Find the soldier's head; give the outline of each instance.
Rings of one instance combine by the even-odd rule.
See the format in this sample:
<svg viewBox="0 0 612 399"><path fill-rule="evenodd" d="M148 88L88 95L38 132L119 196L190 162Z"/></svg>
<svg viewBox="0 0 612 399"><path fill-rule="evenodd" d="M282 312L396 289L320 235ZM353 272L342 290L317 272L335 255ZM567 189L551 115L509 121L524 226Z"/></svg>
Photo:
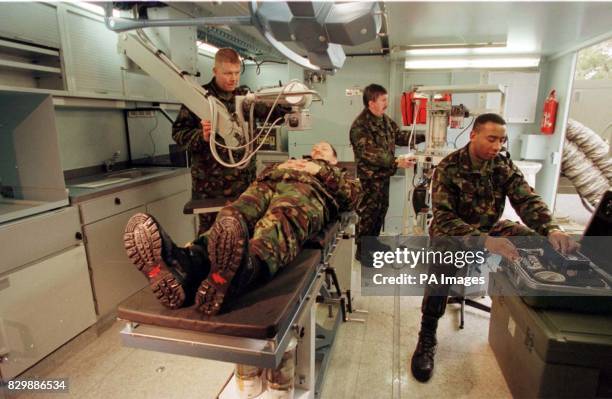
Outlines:
<svg viewBox="0 0 612 399"><path fill-rule="evenodd" d="M226 92L232 92L235 90L239 83L241 68L241 61L238 53L234 50L230 48L220 48L215 55L215 63L213 69L213 73L217 86L222 90Z"/></svg>
<svg viewBox="0 0 612 399"><path fill-rule="evenodd" d="M473 128L470 134L470 154L480 160L489 160L495 158L501 150L507 139L506 133L505 120L499 115L492 113L480 114L475 120Z"/></svg>
<svg viewBox="0 0 612 399"><path fill-rule="evenodd" d="M325 141L321 141L313 145L313 147L311 151L311 155L312 159L319 159L324 160L333 165L337 165L337 153L334 147L329 143Z"/></svg>
<svg viewBox="0 0 612 399"><path fill-rule="evenodd" d="M376 84L371 84L364 88L363 96L363 100L364 106L370 110L375 116L382 116L386 110L388 106L388 95L386 90L383 86Z"/></svg>

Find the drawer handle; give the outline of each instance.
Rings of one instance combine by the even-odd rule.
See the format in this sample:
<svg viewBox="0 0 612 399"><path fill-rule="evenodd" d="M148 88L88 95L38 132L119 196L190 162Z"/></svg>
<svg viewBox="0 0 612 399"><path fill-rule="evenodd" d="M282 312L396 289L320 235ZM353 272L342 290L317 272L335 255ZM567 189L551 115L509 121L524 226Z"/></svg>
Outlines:
<svg viewBox="0 0 612 399"><path fill-rule="evenodd" d="M78 240L82 240L83 238L83 236L81 232L76 232L75 235L75 239Z"/></svg>
<svg viewBox="0 0 612 399"><path fill-rule="evenodd" d="M120 205L121 203L121 199L118 197L117 196L114 200L114 202L116 205Z"/></svg>

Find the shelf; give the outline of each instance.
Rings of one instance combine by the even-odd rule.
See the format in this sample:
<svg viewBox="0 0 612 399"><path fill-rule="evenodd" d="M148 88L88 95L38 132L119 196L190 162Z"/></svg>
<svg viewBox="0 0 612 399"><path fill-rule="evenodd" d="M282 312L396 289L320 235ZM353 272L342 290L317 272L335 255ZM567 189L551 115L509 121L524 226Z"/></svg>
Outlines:
<svg viewBox="0 0 612 399"><path fill-rule="evenodd" d="M23 54L24 52L32 54L59 57L60 55L59 50L53 49L49 49L36 46L32 45L24 44L0 39L0 47L15 50L14 53L18 53ZM10 52L8 51L2 51L5 52Z"/></svg>
<svg viewBox="0 0 612 399"><path fill-rule="evenodd" d="M45 73L58 74L62 74L61 68L53 67L38 65L22 62L12 61L0 59L0 68L6 68L26 70Z"/></svg>
<svg viewBox="0 0 612 399"><path fill-rule="evenodd" d="M505 94L507 88L503 85L497 84L487 84L485 85L452 85L430 86L420 86L415 90L419 93L501 93Z"/></svg>

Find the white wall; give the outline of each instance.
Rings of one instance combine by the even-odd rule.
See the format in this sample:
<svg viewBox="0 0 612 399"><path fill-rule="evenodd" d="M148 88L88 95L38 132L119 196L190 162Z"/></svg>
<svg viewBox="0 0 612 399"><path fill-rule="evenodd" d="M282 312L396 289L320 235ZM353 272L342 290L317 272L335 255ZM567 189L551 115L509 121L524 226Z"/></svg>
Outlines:
<svg viewBox="0 0 612 399"><path fill-rule="evenodd" d="M312 87L318 91L323 99L323 103L315 102L311 107L313 129L309 131L289 133L289 151L291 156L299 156L310 151L311 145L319 141L325 140L333 144L338 152L340 161L353 161L353 155L348 132L353 121L363 108L362 96L346 96L346 89L357 87L362 89L369 84L374 83L380 84L389 90L390 72L390 66L388 61L381 57L356 57L347 59L343 68L334 75L327 76L325 82L321 84L316 84Z"/></svg>
<svg viewBox="0 0 612 399"><path fill-rule="evenodd" d="M257 75L257 67L250 64L246 65L244 73L241 76L241 85L247 85L253 92L263 87L278 86L280 80L284 85L290 80L289 75L289 68L288 64L267 63L260 66L260 73Z"/></svg>
<svg viewBox="0 0 612 399"><path fill-rule="evenodd" d="M69 170L78 168L103 164L105 160L110 158L117 149L121 153L117 161L126 161L128 156L127 143L125 136L125 124L122 110L101 110L78 108L56 108L56 125L59 137L61 161L63 170Z"/></svg>
<svg viewBox="0 0 612 399"><path fill-rule="evenodd" d="M612 80L576 80L574 84L569 112L570 118L577 120L597 133L609 137L612 130Z"/></svg>

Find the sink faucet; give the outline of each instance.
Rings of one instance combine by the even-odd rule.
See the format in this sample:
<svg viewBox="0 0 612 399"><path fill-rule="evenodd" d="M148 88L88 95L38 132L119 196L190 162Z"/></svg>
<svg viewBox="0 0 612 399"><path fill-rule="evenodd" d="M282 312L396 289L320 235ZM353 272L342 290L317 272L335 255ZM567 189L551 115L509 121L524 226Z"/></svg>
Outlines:
<svg viewBox="0 0 612 399"><path fill-rule="evenodd" d="M120 151L118 150L116 151L115 151L111 158L108 159L104 161L106 172L111 172L113 169L114 164L116 163L120 154Z"/></svg>

